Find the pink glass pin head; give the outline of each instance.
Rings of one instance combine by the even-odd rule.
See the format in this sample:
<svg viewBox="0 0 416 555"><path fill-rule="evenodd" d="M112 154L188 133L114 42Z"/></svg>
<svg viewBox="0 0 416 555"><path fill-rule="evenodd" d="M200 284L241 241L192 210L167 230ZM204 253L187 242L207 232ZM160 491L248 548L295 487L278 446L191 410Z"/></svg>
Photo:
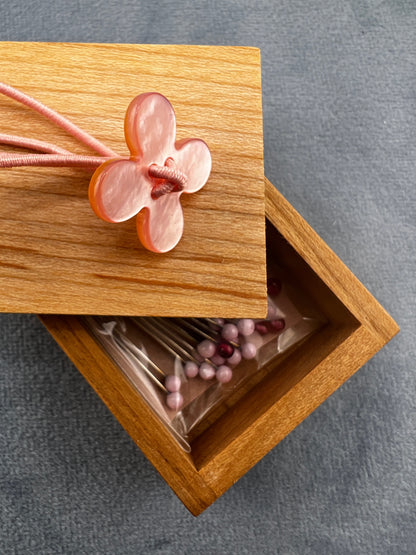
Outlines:
<svg viewBox="0 0 416 555"><path fill-rule="evenodd" d="M8 168L19 166L68 166L96 168L89 185L89 197L92 208L99 217L106 221L114 223L126 221L136 215L138 236L145 248L160 253L169 251L177 245L183 233L183 215L180 199L181 193L193 193L202 188L207 181L211 170L211 154L205 142L199 139L188 139L176 141L176 121L173 109L169 101L160 93L147 93L137 96L128 107L124 126L126 142L130 152L130 158L120 156L107 146L63 116L26 94L0 81L0 92L36 111L97 152L101 156L81 156L44 141L0 133L0 143L35 150L37 154L18 154L0 151L0 167Z"/></svg>
<svg viewBox="0 0 416 555"><path fill-rule="evenodd" d="M193 193L202 188L207 181L211 170L211 157L209 149L205 142L199 139L188 139L175 142L176 134L176 120L173 108L168 100L159 93L144 93L135 98L128 107L125 119L125 134L126 142L131 154L129 159L111 159L98 167L92 177L89 188L89 197L92 208L99 217L106 221L114 223L126 221L137 214L137 231L142 244L149 250L161 253L169 251L177 245L183 233L183 215L180 199L181 193Z"/></svg>

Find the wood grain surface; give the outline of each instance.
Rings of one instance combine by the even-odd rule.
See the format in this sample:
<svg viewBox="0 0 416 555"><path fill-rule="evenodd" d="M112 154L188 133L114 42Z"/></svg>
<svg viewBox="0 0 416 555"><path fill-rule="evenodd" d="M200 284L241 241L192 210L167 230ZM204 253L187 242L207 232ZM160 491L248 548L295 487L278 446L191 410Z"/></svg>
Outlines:
<svg viewBox="0 0 416 555"><path fill-rule="evenodd" d="M184 452L169 435L162 422L150 411L145 402L111 361L109 357L86 332L76 316L42 316L43 322L134 440L193 514L197 515L223 493L316 408L398 332L398 326L358 280L274 187L266 179L266 215L274 232L268 234L269 256L278 258L279 262L304 289L328 320L327 324L287 356L272 362L264 378L251 389L233 406L229 408L206 430L192 441L190 454Z"/></svg>
<svg viewBox="0 0 416 555"><path fill-rule="evenodd" d="M197 137L206 141L213 154L213 170L207 185L199 193L182 196L185 224L184 236L178 246L170 253L158 255L142 249L136 235L135 218L121 224L109 224L96 217L89 205L87 191L91 173L82 169L40 168L0 169L0 263L1 311L83 314L226 316L265 316L266 307L263 154L260 66L258 49L230 47L19 43L0 43L0 79L29 94L61 113L121 154L127 154L123 130L126 107L137 94L156 90L169 98L176 112L178 138ZM29 109L5 97L0 97L0 131L44 140L81 154L93 154L69 135Z"/></svg>

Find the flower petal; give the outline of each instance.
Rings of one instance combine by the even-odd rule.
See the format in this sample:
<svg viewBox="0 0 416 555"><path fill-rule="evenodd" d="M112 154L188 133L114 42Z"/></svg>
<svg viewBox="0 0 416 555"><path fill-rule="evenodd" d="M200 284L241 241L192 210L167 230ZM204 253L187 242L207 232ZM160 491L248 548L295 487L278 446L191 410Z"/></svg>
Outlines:
<svg viewBox="0 0 416 555"><path fill-rule="evenodd" d="M175 144L176 153L172 156L178 168L187 178L187 184L185 185L184 192L189 193L196 192L204 186L211 172L212 161L209 149L205 142L199 139L190 139L180 141Z"/></svg>
<svg viewBox="0 0 416 555"><path fill-rule="evenodd" d="M143 245L148 249L155 252L161 253L169 251L175 247L181 238L183 231L183 214L180 202L180 193L171 193L162 196L150 204L138 215L137 222L137 229L139 237Z"/></svg>
<svg viewBox="0 0 416 555"><path fill-rule="evenodd" d="M168 155L173 150L176 133L176 120L173 108L168 100L162 95L158 93L145 93L136 97L129 106L126 114L125 123L125 133L126 141L132 155L141 158L143 163L152 163L163 165Z"/></svg>
<svg viewBox="0 0 416 555"><path fill-rule="evenodd" d="M98 216L106 221L115 223L127 220L138 213L141 209L149 203L152 185L144 167L131 160L116 160L106 162L97 168L92 177L89 187L89 198L92 208Z"/></svg>

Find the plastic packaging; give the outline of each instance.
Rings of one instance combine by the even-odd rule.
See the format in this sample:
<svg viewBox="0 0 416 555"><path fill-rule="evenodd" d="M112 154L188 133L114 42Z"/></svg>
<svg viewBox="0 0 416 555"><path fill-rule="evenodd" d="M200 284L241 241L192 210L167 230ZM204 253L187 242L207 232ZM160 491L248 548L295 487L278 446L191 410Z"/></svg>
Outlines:
<svg viewBox="0 0 416 555"><path fill-rule="evenodd" d="M261 378L263 371L273 367L274 360L288 352L321 326L325 321L303 295L292 286L281 270L276 267L268 280L268 315L266 320L253 320L249 319L229 320L206 318L84 317L84 324L107 351L120 369L159 417L184 449L190 451L190 440L205 428L229 406L237 402L240 397Z"/></svg>

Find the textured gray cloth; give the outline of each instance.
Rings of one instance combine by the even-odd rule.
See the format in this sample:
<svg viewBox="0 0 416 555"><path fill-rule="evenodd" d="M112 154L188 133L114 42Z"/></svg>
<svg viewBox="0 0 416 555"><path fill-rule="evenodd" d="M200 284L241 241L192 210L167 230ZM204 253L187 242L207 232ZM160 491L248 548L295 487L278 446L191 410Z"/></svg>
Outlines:
<svg viewBox="0 0 416 555"><path fill-rule="evenodd" d="M85 1L67 2L0 2L0 40L15 40L253 45L262 48L262 61L266 174L396 319L403 331L386 347L197 520L190 515L42 327L34 316L6 315L0 316L0 552L26 554L180 554L416 553L415 482L415 178L416 4L414 0L279 0L206 2Z"/></svg>

